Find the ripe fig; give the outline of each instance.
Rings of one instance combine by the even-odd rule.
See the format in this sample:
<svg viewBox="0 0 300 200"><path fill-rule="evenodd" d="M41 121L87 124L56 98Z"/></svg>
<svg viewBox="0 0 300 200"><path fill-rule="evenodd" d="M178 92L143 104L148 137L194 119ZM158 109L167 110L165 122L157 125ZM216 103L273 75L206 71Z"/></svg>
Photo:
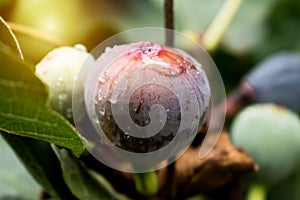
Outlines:
<svg viewBox="0 0 300 200"><path fill-rule="evenodd" d="M139 42L107 48L105 53L98 58L95 63L95 68L90 71L84 84L84 94L86 111L90 121L97 133L92 134L92 131L88 131L82 136L92 141L94 146L101 146L103 152L103 147L117 153L131 162L137 172L148 171L162 161L172 157L173 159L190 144L204 121L209 106L210 98L209 84L205 73L200 63L184 51L150 42ZM100 152L100 160L112 166L119 168L113 163L104 154Z"/></svg>
<svg viewBox="0 0 300 200"><path fill-rule="evenodd" d="M259 167L259 171L254 175L258 180L268 184L272 184L286 177L294 171L299 166L300 162L299 158L300 152L300 120L296 114L283 107L278 106L274 104L256 104L248 107L241 111L235 118L231 127L232 140L235 145L239 145L245 148L253 158Z"/></svg>
<svg viewBox="0 0 300 200"><path fill-rule="evenodd" d="M298 112L300 108L300 91L299 87L300 83L300 53L292 52L287 52L283 53L280 53L273 55L262 62L253 69L244 79L253 89L255 94L254 99L255 102L272 102L286 107L296 112Z"/></svg>
<svg viewBox="0 0 300 200"><path fill-rule="evenodd" d="M232 92L227 101L227 111L228 115L232 115L247 103L266 103L268 102L277 104L286 107L295 112L300 111L300 92L299 88L300 82L300 53L296 52L279 52L265 59L256 66L243 78L243 81L239 88Z"/></svg>

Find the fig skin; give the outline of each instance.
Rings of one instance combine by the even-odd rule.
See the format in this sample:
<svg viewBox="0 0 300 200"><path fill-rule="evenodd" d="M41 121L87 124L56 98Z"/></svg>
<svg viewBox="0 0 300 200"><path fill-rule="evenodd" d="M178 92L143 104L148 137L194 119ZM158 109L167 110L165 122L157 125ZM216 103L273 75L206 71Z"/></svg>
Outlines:
<svg viewBox="0 0 300 200"><path fill-rule="evenodd" d="M300 122L297 115L283 107L268 103L269 104L254 104L242 110L234 119L230 131L232 135L232 140L235 145L244 147L253 158L259 167L259 171L255 175L255 179L268 184L272 184L283 179L292 173L299 166L300 142Z"/></svg>
<svg viewBox="0 0 300 200"><path fill-rule="evenodd" d="M274 103L285 107L297 113L300 111L300 92L299 88L300 82L300 53L293 51L283 51L274 54L264 59L255 66L251 71L246 74L238 88L231 92L227 99L226 105L227 115L231 117L249 103Z"/></svg>
<svg viewBox="0 0 300 200"><path fill-rule="evenodd" d="M209 104L210 94L208 81L199 63L186 53L180 50L149 42L141 42L128 45L121 45L109 50L100 57L109 57L110 51L122 51L126 52L111 62L109 66L103 73L99 75L98 84L96 87L94 100L95 104L96 116L106 137L120 148L130 152L139 153L149 153L160 149L169 144L178 133L182 117L183 110L179 100L177 94L171 89L160 84L156 78L166 78L167 82L174 88L179 86L172 83L172 79L178 81L175 83L189 83L190 90L180 92L185 95L185 112L191 112L193 101L189 102L188 97L191 93L196 97L197 104L200 104L200 113L194 115L193 121L199 121L197 128L201 127L207 112ZM134 123L140 127L145 127L154 123L162 127L156 135L150 135L153 133L142 132L137 136L130 135L120 128L117 122L115 121L111 107L117 104L128 104L129 116ZM136 78L142 80L143 76L146 79L153 76L153 81L136 88L130 97L128 102L120 97L125 96L135 83ZM151 118L151 109L157 105L163 107L166 114L166 120L159 122L162 115ZM196 130L186 130L181 130L182 140L192 137L188 134L195 134ZM114 99L113 88L117 85L122 85L123 89L119 91L120 93L118 100ZM175 152L181 151L184 145L179 145Z"/></svg>
<svg viewBox="0 0 300 200"><path fill-rule="evenodd" d="M300 109L300 92L299 88L300 82L300 52L279 52L268 57L256 66L253 70L248 73L244 79L253 89L254 91L253 101L257 103L267 102L271 102L285 107L297 113Z"/></svg>
<svg viewBox="0 0 300 200"><path fill-rule="evenodd" d="M49 101L51 108L58 112L68 119L72 121L72 95L73 89L78 73L80 69L84 63L89 65L93 64L94 60L86 50L83 45L75 45L74 47L66 46L59 47L54 49L47 54L36 66L35 74L48 86L49 92Z"/></svg>

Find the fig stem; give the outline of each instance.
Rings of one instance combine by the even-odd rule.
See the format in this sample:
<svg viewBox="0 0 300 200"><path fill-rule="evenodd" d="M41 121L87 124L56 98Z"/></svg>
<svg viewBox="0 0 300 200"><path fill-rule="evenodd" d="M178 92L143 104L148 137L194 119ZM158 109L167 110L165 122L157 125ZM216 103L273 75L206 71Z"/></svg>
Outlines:
<svg viewBox="0 0 300 200"><path fill-rule="evenodd" d="M218 13L206 31L203 36L202 43L204 47L205 47L207 51L212 52L216 49L221 40L221 39L229 25L233 18L237 12L243 0L226 0L223 4Z"/></svg>
<svg viewBox="0 0 300 200"><path fill-rule="evenodd" d="M152 172L138 173L134 173L133 176L135 184L136 190L141 194L145 196L151 196L155 195L158 191L158 180L155 171L150 171Z"/></svg>
<svg viewBox="0 0 300 200"><path fill-rule="evenodd" d="M253 183L250 187L248 192L247 197L246 199L249 200L265 200L266 198L267 192L267 188L265 184L260 183L256 182L257 183Z"/></svg>
<svg viewBox="0 0 300 200"><path fill-rule="evenodd" d="M165 0L164 3L164 10L165 28L167 29L165 33L166 41L166 45L172 47L174 44L174 34L172 30L174 30L174 13L173 4L173 0Z"/></svg>
<svg viewBox="0 0 300 200"><path fill-rule="evenodd" d="M24 35L30 36L37 39L44 41L45 41L56 46L62 46L63 44L63 42L54 37L50 35L45 33L45 32L38 30L29 26L17 23L12 22L8 22L8 24L14 33L18 33Z"/></svg>
<svg viewBox="0 0 300 200"><path fill-rule="evenodd" d="M174 8L173 0L164 0L164 15L166 32L165 33L166 45L172 47L174 46L174 32L171 30L174 30ZM176 185L175 178L176 167L176 163L175 161L170 163L167 167L166 177L165 180L165 184L169 184L166 191L166 195L167 199L175 199L176 194L175 185Z"/></svg>

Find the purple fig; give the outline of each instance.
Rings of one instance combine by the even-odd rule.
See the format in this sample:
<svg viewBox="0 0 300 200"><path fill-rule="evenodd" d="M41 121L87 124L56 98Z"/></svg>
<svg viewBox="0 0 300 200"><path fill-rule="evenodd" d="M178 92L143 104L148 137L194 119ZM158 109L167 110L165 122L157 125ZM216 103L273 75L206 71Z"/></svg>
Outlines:
<svg viewBox="0 0 300 200"><path fill-rule="evenodd" d="M228 115L233 115L237 111L243 106L248 103L263 102L268 102L277 104L285 107L295 112L298 112L300 108L300 88L299 90L300 82L300 53L296 52L281 52L270 56L261 62L256 66L244 77L242 82L239 88L232 92L228 98L227 105L227 111Z"/></svg>

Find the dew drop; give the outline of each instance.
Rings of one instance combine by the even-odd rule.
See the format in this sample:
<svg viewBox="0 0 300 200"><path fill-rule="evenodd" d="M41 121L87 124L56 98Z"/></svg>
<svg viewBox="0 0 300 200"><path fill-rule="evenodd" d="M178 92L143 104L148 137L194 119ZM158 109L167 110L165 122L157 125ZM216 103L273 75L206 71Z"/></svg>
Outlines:
<svg viewBox="0 0 300 200"><path fill-rule="evenodd" d="M107 53L111 51L113 49L110 47L106 47L105 49L105 53Z"/></svg>
<svg viewBox="0 0 300 200"><path fill-rule="evenodd" d="M104 108L100 108L99 112L100 114L100 115L104 116L105 112L105 109Z"/></svg>
<svg viewBox="0 0 300 200"><path fill-rule="evenodd" d="M106 80L106 79L102 74L98 79L98 80L100 83L104 83Z"/></svg>
<svg viewBox="0 0 300 200"><path fill-rule="evenodd" d="M111 96L109 101L113 104L117 103L118 98L120 94L118 93L120 92L117 91L113 92Z"/></svg>
<svg viewBox="0 0 300 200"><path fill-rule="evenodd" d="M78 44L74 45L74 48L80 51L86 52L87 50L85 46L81 44Z"/></svg>
<svg viewBox="0 0 300 200"><path fill-rule="evenodd" d="M61 93L60 95L59 93L58 99L62 101L66 101L68 97L69 96L65 93Z"/></svg>

